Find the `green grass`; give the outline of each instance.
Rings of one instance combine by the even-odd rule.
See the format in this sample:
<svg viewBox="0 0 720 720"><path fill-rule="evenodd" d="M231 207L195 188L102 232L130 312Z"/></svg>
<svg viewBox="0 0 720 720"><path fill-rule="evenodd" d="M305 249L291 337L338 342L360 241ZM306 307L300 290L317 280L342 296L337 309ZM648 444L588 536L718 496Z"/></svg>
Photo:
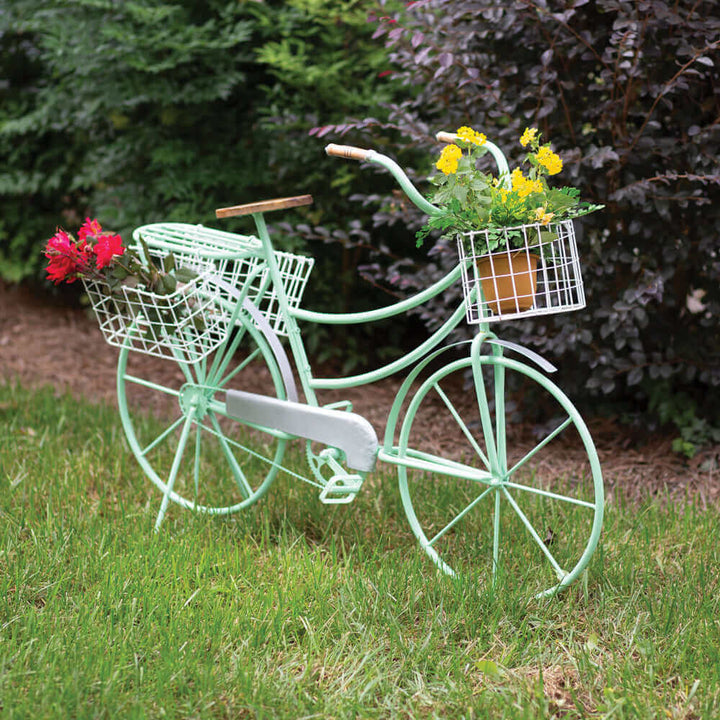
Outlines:
<svg viewBox="0 0 720 720"><path fill-rule="evenodd" d="M251 718L586 718L712 718L720 715L720 658L718 510L659 503L640 506L609 505L601 543L586 579L555 599L531 600L520 586L480 592L470 584L440 577L416 546L403 515L394 474L378 475L351 505L329 509L318 502L314 488L280 479L261 503L230 519L195 517L191 512L172 506L159 536L152 529L160 497L126 449L115 409L6 385L0 387L0 715L4 718L88 717Z"/></svg>

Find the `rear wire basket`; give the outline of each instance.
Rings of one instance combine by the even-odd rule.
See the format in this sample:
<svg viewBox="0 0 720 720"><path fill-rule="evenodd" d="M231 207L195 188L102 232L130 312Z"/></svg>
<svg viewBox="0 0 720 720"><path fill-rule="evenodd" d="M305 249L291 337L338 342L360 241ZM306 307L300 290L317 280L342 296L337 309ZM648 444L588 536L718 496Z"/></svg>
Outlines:
<svg viewBox="0 0 720 720"><path fill-rule="evenodd" d="M196 225L177 223L161 223L141 227L134 231L135 249L142 257L144 253L140 237L148 248L153 262L160 268L168 254L172 251L176 267L192 269L198 276L169 295L159 295L142 289L120 286L112 295L107 284L84 280L84 284L106 341L115 347L127 345L133 350L144 354L195 363L214 351L227 337L237 294L247 289L247 297L260 311L277 334L287 335L286 321L280 311L276 289L270 280L268 268L262 257L257 256L262 247L258 238L233 234ZM298 307L315 260L284 252L274 252L290 307Z"/></svg>
<svg viewBox="0 0 720 720"><path fill-rule="evenodd" d="M480 230L460 234L457 240L466 310L467 322L473 324L570 311L585 307L585 297L574 229L572 219L548 225L531 224L501 229L500 243L505 248L488 254L487 247L497 240L497 230Z"/></svg>
<svg viewBox="0 0 720 720"><path fill-rule="evenodd" d="M226 334L230 316L217 306L212 296L215 286L210 284L208 271L199 268L197 262L192 264L185 262L182 266L199 272L198 276L186 284L178 284L178 289L170 295L162 295L135 287L120 286L112 290L108 284L100 281L82 280L105 339L109 344L119 347L126 345L134 351L157 357L166 357L193 364L206 356L221 343ZM159 264L161 258L152 258Z"/></svg>

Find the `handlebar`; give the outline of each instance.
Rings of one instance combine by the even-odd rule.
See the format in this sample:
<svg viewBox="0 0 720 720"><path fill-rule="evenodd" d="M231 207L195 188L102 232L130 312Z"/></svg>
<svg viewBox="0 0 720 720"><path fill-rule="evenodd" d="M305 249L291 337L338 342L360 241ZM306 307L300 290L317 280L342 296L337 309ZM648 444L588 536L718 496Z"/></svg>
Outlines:
<svg viewBox="0 0 720 720"><path fill-rule="evenodd" d="M328 144L325 149L327 155L361 161L368 159L368 155L373 151L361 149L353 146L332 144Z"/></svg>
<svg viewBox="0 0 720 720"><path fill-rule="evenodd" d="M373 150L368 150L345 145L328 144L325 149L326 153L331 156L370 162L381 166L391 173L411 201L420 209L428 215L438 214L439 209L426 200L412 183L405 172L390 158Z"/></svg>
<svg viewBox="0 0 720 720"><path fill-rule="evenodd" d="M439 142L453 143L457 137L455 134L444 131L439 131L436 135L436 140L441 141Z"/></svg>
<svg viewBox="0 0 720 720"><path fill-rule="evenodd" d="M363 149L348 145L328 144L325 149L327 155L342 158L368 162L380 165L391 173L412 202L425 213L429 215L437 215L441 210L427 201L412 183L403 170L390 158L373 150ZM492 156L497 165L500 183L509 190L512 186L507 160L502 152L494 143L487 141L482 145ZM457 134L441 131L436 134L437 141L448 143L454 143L458 138Z"/></svg>

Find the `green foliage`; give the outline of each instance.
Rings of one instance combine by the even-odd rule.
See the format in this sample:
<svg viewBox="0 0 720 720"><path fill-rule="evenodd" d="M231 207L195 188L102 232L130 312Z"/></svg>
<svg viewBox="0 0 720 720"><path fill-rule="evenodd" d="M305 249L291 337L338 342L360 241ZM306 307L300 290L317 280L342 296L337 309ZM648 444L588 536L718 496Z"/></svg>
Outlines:
<svg viewBox="0 0 720 720"><path fill-rule="evenodd" d="M254 9L262 42L257 52L257 60L268 68L275 81L268 96L269 110L279 109L287 119L291 114L316 116L320 122L334 122L343 118L348 113L387 100L387 92L376 76L387 64L387 54L382 44L368 42L373 29L367 22L368 4L354 0L291 0L285 3L257 4Z"/></svg>
<svg viewBox="0 0 720 720"><path fill-rule="evenodd" d="M386 49L369 39L374 28L367 24L365 4L343 0L297 0L293 2L231 2L227 0L140 0L118 3L107 0L10 0L0 14L0 77L8 78L0 86L0 152L5 159L0 178L0 273L11 280L41 274L41 245L59 223L73 230L89 214L126 236L136 226L157 220L214 223L214 208L235 203L309 192L329 199L310 212L313 222L328 219L338 195L350 192L348 183L329 191L332 161L324 157L322 142L308 134L312 128L364 109L388 82L377 76L386 63ZM248 220L227 224L228 229L251 232ZM335 263L336 249L321 246ZM297 236L287 241L295 247L306 242Z"/></svg>
<svg viewBox="0 0 720 720"><path fill-rule="evenodd" d="M673 389L669 381L662 381L649 385L649 409L663 425L674 427L680 434L673 441L673 450L690 458L696 454L700 446L711 444L720 444L720 413L715 405L713 418L699 416L700 408L695 398L686 391Z"/></svg>
<svg viewBox="0 0 720 720"><path fill-rule="evenodd" d="M3 37L23 46L25 54L36 58L37 77L19 79L15 93L27 103L23 115L2 117L0 140L11 152L4 183L0 180L2 206L21 205L27 210L16 214L4 230L10 235L24 233L24 257L30 256L60 221L72 228L91 212L126 235L134 225L152 218L187 217L206 219L212 211L203 202L231 181L231 162L241 160L235 116L217 112L230 98L241 98L248 84L245 66L251 57L250 24L234 15L224 3L164 3L143 1L119 4L86 0L44 3L15 0L1 17ZM252 165L252 154L244 160Z"/></svg>

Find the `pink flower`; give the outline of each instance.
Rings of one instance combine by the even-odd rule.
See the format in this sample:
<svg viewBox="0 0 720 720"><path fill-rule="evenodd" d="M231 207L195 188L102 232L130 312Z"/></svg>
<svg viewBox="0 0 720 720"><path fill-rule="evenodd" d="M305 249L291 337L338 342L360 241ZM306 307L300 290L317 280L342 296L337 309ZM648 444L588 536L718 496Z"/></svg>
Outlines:
<svg viewBox="0 0 720 720"><path fill-rule="evenodd" d="M101 269L111 264L114 257L121 256L125 253L125 249L122 244L122 240L120 235L100 235L93 249L96 256L97 269Z"/></svg>
<svg viewBox="0 0 720 720"><path fill-rule="evenodd" d="M84 223L81 227L78 233L78 238L82 241L89 237L96 237L102 232L102 228L98 220L87 217Z"/></svg>

